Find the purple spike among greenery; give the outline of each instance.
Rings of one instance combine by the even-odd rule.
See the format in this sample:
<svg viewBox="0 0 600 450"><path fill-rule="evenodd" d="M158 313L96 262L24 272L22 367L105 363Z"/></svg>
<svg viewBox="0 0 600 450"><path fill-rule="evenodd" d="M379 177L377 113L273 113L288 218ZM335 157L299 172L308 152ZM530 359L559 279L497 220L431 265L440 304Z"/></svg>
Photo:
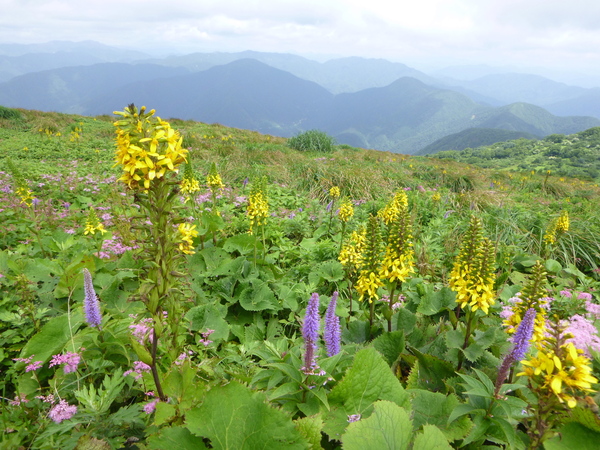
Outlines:
<svg viewBox="0 0 600 450"><path fill-rule="evenodd" d="M326 346L328 356L333 356L340 352L341 336L340 322L338 317L335 312L338 295L338 291L335 291L332 296L325 315L325 327L323 336Z"/></svg>
<svg viewBox="0 0 600 450"><path fill-rule="evenodd" d="M302 329L302 333L305 343L304 372L311 372L316 366L316 359L317 343L319 336L320 319L319 312L319 296L317 293L313 293L308 303L304 323Z"/></svg>
<svg viewBox="0 0 600 450"><path fill-rule="evenodd" d="M92 327L100 327L102 319L98 299L94 289L91 275L88 269L84 268L83 270L84 278L84 291L85 295L84 302L84 310L87 323Z"/></svg>
<svg viewBox="0 0 600 450"><path fill-rule="evenodd" d="M536 310L530 307L525 314L516 331L512 341L514 345L510 353L506 355L499 369L495 385L495 395L497 395L502 385L506 379L510 369L514 363L523 360L528 350L534 329L534 323L536 315Z"/></svg>

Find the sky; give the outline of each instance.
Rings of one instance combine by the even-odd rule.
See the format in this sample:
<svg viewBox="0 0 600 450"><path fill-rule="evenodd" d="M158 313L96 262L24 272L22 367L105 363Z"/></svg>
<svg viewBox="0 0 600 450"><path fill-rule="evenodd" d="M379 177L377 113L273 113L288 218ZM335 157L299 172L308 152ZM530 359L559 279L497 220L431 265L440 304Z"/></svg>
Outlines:
<svg viewBox="0 0 600 450"><path fill-rule="evenodd" d="M388 59L423 70L462 64L477 64L554 69L600 75L600 1L594 0L256 0L0 0L0 43L40 43L52 40L93 40L109 45L140 50L154 55L181 54L196 52L234 52L246 50L297 54L321 61L335 57L356 56Z"/></svg>

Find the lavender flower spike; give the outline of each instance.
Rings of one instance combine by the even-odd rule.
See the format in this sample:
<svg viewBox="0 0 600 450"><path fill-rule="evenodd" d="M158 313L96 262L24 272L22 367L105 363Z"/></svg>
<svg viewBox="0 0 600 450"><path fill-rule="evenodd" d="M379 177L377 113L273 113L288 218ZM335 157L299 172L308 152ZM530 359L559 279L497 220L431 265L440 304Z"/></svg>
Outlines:
<svg viewBox="0 0 600 450"><path fill-rule="evenodd" d="M325 315L325 327L323 337L326 345L327 353L329 357L333 356L340 352L341 331L339 317L335 314L337 299L339 294L336 290L332 296Z"/></svg>
<svg viewBox="0 0 600 450"><path fill-rule="evenodd" d="M87 323L92 327L100 327L102 319L98 299L94 289L91 275L88 269L84 268L83 270L84 278L84 291L85 295L84 302L84 310Z"/></svg>
<svg viewBox="0 0 600 450"><path fill-rule="evenodd" d="M526 312L515 333L512 341L514 345L511 351L504 359L499 370L495 385L495 395L497 395L502 385L506 379L513 363L523 360L528 350L534 329L534 323L536 315L535 309L531 308L526 311Z"/></svg>
<svg viewBox="0 0 600 450"><path fill-rule="evenodd" d="M304 323L302 329L302 333L305 343L305 350L304 365L303 369L306 373L310 373L317 367L316 362L317 343L319 336L320 319L319 312L319 295L315 292L311 297L308 303Z"/></svg>

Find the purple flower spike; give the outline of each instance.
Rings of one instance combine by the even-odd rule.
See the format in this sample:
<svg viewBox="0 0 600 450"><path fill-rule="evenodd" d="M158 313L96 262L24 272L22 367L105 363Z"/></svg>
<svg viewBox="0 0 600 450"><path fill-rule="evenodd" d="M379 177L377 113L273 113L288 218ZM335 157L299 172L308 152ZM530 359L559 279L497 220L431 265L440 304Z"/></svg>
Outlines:
<svg viewBox="0 0 600 450"><path fill-rule="evenodd" d="M84 268L83 270L84 278L84 290L85 294L84 303L84 310L87 323L92 327L100 327L102 319L98 299L94 289L91 275L88 269Z"/></svg>
<svg viewBox="0 0 600 450"><path fill-rule="evenodd" d="M500 389L507 377L511 366L516 362L523 360L528 350L534 329L534 323L536 315L536 311L532 308L528 309L518 327L512 340L514 345L512 350L503 360L499 370L495 385L495 395L497 396Z"/></svg>
<svg viewBox="0 0 600 450"><path fill-rule="evenodd" d="M316 367L316 359L317 343L319 336L320 319L319 312L319 295L315 292L311 297L308 303L304 323L302 329L302 333L305 343L304 372L312 372Z"/></svg>
<svg viewBox="0 0 600 450"><path fill-rule="evenodd" d="M330 357L335 355L340 352L341 331L339 318L335 312L338 295L337 291L333 293L325 315L325 327L323 336L327 350L327 355Z"/></svg>
<svg viewBox="0 0 600 450"><path fill-rule="evenodd" d="M530 344L534 329L534 321L537 314L533 308L527 309L527 311L517 329L513 338L514 347L510 355L514 361L521 361L525 356Z"/></svg>

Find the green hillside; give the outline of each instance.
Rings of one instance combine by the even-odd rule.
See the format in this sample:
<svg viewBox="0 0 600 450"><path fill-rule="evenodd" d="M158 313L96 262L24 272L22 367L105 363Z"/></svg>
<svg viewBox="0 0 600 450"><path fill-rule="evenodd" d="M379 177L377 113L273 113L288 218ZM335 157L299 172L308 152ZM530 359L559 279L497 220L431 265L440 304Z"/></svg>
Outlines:
<svg viewBox="0 0 600 450"><path fill-rule="evenodd" d="M351 449L580 448L600 438L598 407L600 386L600 218L598 183L551 174L483 168L450 159L404 155L335 144L319 130L285 139L246 130L168 117L132 104L115 106L117 116L80 116L0 107L0 427L0 448L15 449ZM573 151L574 136L552 136L544 140L559 152ZM600 128L577 134L577 139L597 142Z"/></svg>
<svg viewBox="0 0 600 450"><path fill-rule="evenodd" d="M537 139L537 137L529 133L523 132L489 128L470 128L460 132L450 135L444 137L427 146L417 153L420 155L431 154L442 151L453 150L462 150L468 148L475 148L496 143L523 138L530 139Z"/></svg>
<svg viewBox="0 0 600 450"><path fill-rule="evenodd" d="M448 159L492 169L506 169L516 171L534 171L538 173L545 173L550 172L553 176L564 177L574 177L590 180L600 181L600 127L595 127L578 133L569 135L554 134L540 140L518 139L475 148L467 148L461 151L441 151L431 156L441 159Z"/></svg>

